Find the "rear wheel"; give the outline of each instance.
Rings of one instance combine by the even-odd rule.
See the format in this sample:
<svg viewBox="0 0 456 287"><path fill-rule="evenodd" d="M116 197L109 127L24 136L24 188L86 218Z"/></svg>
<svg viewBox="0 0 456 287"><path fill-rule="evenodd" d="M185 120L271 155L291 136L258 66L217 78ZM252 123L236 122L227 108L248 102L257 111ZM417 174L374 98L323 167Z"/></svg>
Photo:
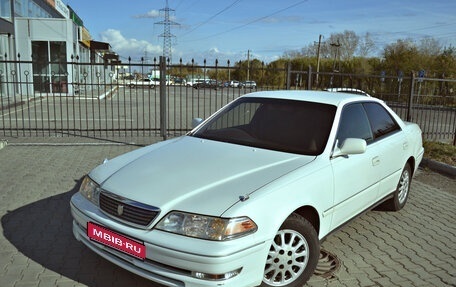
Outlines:
<svg viewBox="0 0 456 287"><path fill-rule="evenodd" d="M411 183L412 179L412 174L410 165L407 163L404 168L402 172L395 192L392 198L385 202L382 206L388 210L394 211L398 211L404 207L408 198Z"/></svg>
<svg viewBox="0 0 456 287"><path fill-rule="evenodd" d="M280 229L277 233L271 245L265 267L263 281L261 285L263 287L277 286L284 287L295 287L302 286L310 277L313 273L317 265L319 256L320 248L318 237L314 227L304 218L296 214L292 214L282 225Z"/></svg>

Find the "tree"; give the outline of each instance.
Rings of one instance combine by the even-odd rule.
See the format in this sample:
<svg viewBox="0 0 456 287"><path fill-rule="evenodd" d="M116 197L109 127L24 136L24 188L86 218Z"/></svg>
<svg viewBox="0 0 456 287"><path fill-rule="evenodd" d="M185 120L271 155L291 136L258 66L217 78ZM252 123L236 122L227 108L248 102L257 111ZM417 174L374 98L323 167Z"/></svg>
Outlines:
<svg viewBox="0 0 456 287"><path fill-rule="evenodd" d="M421 54L429 56L438 56L442 51L442 46L439 41L431 37L426 37L422 39L421 40L419 46L418 44L418 49Z"/></svg>
<svg viewBox="0 0 456 287"><path fill-rule="evenodd" d="M419 54L418 50L416 46L410 38L405 40L397 40L397 42L386 46L383 53L384 61L383 68L390 74L395 74L399 71L410 71L424 69L420 66L420 62L416 60L419 58Z"/></svg>
<svg viewBox="0 0 456 287"><path fill-rule="evenodd" d="M360 37L358 47L358 55L361 57L367 57L372 53L375 48L375 44L372 39L371 36L371 34L367 32L363 37Z"/></svg>
<svg viewBox="0 0 456 287"><path fill-rule="evenodd" d="M280 59L275 61L268 64L264 75L265 82L263 86L272 86L282 88L284 88L286 83L286 75L283 71L287 69L288 61L285 59Z"/></svg>
<svg viewBox="0 0 456 287"><path fill-rule="evenodd" d="M332 45L338 50L338 55L341 60L346 60L350 59L354 56L355 52L358 48L359 38L354 31L345 30L343 33L335 33L330 35L328 42Z"/></svg>
<svg viewBox="0 0 456 287"><path fill-rule="evenodd" d="M437 73L439 78L454 78L456 75L456 48L451 46L442 50L440 55L437 56L435 60L434 67ZM440 95L453 95L456 91L456 84L447 82L441 82L439 89L440 91Z"/></svg>

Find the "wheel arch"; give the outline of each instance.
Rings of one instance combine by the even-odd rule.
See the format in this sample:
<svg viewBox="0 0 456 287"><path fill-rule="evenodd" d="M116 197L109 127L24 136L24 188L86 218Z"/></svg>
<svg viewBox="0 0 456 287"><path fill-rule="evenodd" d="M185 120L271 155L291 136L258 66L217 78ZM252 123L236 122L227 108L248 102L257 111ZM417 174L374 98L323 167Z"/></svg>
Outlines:
<svg viewBox="0 0 456 287"><path fill-rule="evenodd" d="M310 206L303 206L294 211L294 213L298 214L310 222L318 234L319 234L320 228L320 220L319 215L317 211L314 207Z"/></svg>
<svg viewBox="0 0 456 287"><path fill-rule="evenodd" d="M406 164L410 164L409 165L411 169L412 175L413 176L415 171L415 167L416 161L415 163L415 158L411 156L407 161ZM404 166L405 168L405 165Z"/></svg>

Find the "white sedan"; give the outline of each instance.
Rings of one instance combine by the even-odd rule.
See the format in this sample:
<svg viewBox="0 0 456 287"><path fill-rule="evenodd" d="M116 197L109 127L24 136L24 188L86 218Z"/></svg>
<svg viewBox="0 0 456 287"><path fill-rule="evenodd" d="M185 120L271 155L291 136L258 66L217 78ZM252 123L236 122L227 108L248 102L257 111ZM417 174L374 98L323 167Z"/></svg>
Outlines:
<svg viewBox="0 0 456 287"><path fill-rule="evenodd" d="M74 236L96 253L127 270L164 285L193 287L212 286L302 286L313 273L318 261L321 241L339 227L364 212L380 204L389 210L399 210L406 204L412 178L423 156L421 130L416 124L403 122L393 111L380 100L370 97L342 93L307 91L276 91L247 94L230 103L184 136L148 146L117 157L98 166L85 177L78 192L71 199Z"/></svg>
<svg viewBox="0 0 456 287"><path fill-rule="evenodd" d="M154 89L155 87L160 85L160 83L158 79L143 78L135 81L132 81L127 84L130 88L141 87L149 87L150 89Z"/></svg>

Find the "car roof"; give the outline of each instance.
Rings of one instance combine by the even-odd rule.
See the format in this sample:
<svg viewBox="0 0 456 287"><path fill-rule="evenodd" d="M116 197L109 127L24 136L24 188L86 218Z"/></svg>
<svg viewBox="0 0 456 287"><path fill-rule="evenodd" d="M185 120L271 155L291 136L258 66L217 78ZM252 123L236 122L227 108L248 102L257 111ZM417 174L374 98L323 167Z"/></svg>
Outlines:
<svg viewBox="0 0 456 287"><path fill-rule="evenodd" d="M340 92L318 91L299 91L281 90L279 91L263 91L251 93L245 95L242 97L257 97L266 98L287 99L292 100L305 101L328 104L338 106L345 103L350 102L371 100L372 101L379 101L372 97L367 97L362 95L347 93Z"/></svg>

